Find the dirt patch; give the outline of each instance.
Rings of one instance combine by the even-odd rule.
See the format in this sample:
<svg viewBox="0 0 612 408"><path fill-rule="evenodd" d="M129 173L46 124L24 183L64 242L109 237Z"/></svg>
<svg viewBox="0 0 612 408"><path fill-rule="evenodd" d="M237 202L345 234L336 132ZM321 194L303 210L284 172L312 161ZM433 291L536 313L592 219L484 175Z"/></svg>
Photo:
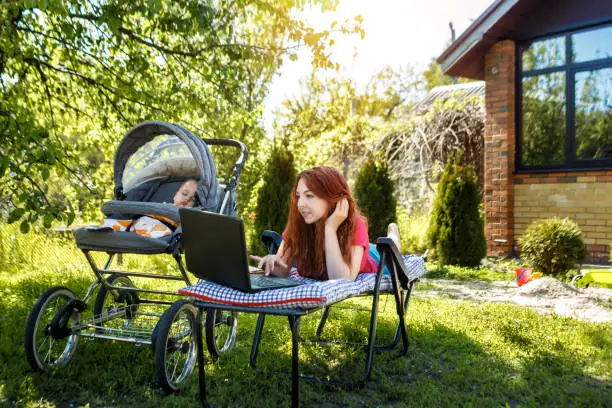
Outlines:
<svg viewBox="0 0 612 408"><path fill-rule="evenodd" d="M466 282L450 280L435 280L421 279L426 285L427 289L417 291L414 296L427 297L438 297L443 296L460 300L485 301L513 304L533 309L542 314L554 314L576 318L582 320L596 322L607 322L612 321L612 289L591 287L583 289L573 287L551 277L544 277L530 282L518 288L515 282Z"/></svg>

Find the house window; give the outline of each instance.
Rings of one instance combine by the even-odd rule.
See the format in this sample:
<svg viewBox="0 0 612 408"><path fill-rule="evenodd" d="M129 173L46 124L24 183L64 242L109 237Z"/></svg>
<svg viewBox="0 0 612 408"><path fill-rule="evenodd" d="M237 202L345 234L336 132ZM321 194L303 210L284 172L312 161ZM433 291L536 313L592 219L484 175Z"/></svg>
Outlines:
<svg viewBox="0 0 612 408"><path fill-rule="evenodd" d="M518 45L518 65L519 69L517 123L518 136L517 151L517 169L522 170L612 168L612 24L540 39Z"/></svg>

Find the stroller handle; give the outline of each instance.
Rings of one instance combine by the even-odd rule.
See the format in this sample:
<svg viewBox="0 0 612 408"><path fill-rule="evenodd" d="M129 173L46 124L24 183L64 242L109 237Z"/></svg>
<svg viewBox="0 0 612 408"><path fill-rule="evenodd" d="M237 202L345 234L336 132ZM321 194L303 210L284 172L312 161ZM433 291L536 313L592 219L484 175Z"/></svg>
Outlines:
<svg viewBox="0 0 612 408"><path fill-rule="evenodd" d="M207 139L202 139L206 144L212 146L216 145L221 146L232 146L240 149L241 153L234 165L232 176L226 187L226 191L234 189L238 183L239 179L245 163L248 156L248 150L246 146L243 142L233 139L209 139L205 138Z"/></svg>
<svg viewBox="0 0 612 408"><path fill-rule="evenodd" d="M228 204L230 198L231 192L235 190L248 155L248 150L245 144L240 141L233 139L216 139L202 139L206 144L212 146L216 145L221 146L232 146L238 148L240 151L240 155L234 164L231 178L226 185L223 200L219 209L219 213L224 213Z"/></svg>

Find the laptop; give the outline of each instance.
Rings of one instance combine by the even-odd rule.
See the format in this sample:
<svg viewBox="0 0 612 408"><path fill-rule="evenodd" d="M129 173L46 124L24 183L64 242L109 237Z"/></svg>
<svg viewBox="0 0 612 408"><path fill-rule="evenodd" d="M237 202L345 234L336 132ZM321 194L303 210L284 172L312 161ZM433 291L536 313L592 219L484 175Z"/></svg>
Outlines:
<svg viewBox="0 0 612 408"><path fill-rule="evenodd" d="M187 269L199 278L246 292L254 292L296 286L303 283L291 279L260 274L251 274L248 263L243 220L240 218L188 208L179 208Z"/></svg>

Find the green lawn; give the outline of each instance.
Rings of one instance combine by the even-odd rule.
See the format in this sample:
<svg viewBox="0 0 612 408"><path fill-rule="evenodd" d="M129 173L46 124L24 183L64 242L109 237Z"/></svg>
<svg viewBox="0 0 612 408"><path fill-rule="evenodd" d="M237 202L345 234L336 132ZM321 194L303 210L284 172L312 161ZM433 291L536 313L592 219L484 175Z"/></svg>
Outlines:
<svg viewBox="0 0 612 408"><path fill-rule="evenodd" d="M301 381L301 406L349 407L408 406L459 406L498 407L537 406L600 407L609 406L612 396L612 324L588 323L556 316L541 316L527 309L509 305L420 298L418 293L426 288L417 288L411 302L407 323L411 343L408 355L399 358L395 352L375 354L372 379L359 390L333 388ZM50 375L32 372L27 364L23 347L24 324L30 310L40 293L53 285L65 285L82 297L93 277L83 256L68 242L39 235L20 237L6 228L0 229L0 240L3 246L0 261L0 291L3 300L0 304L0 406L179 407L193 407L197 402L197 376L193 375L184 392L167 396L155 383L153 353L149 347L109 341L81 339L74 358L68 366ZM248 361L255 320L250 315L240 315L239 334L235 349L214 363L206 355L207 383L211 402L216 406L288 406L290 402L290 335L286 318L267 317L259 360L265 373L259 374L249 368ZM333 378L353 378L361 372L362 354L351 349L336 347L330 349L301 344L302 372L329 375ZM328 334L352 341L366 339L368 315L369 300L360 299L332 313L326 329ZM430 278L513 279L508 272L489 268L476 270L448 268L432 270ZM391 299L383 299L379 328L380 338L389 340L394 330L394 309ZM318 314L304 318L301 328L304 335L315 333ZM162 269L168 267L165 258L149 257L140 267Z"/></svg>

